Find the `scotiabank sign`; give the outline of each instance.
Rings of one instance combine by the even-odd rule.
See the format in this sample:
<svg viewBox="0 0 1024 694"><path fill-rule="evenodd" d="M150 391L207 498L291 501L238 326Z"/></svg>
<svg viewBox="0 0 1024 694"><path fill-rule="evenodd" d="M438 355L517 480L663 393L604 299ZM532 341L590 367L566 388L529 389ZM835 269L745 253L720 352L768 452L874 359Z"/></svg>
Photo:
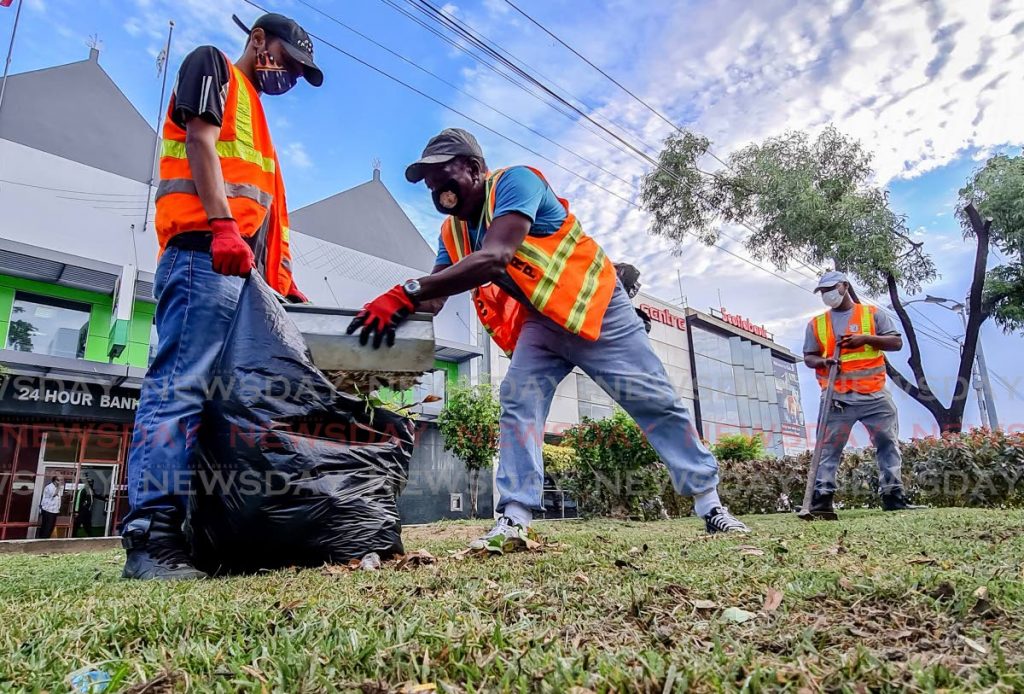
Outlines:
<svg viewBox="0 0 1024 694"><path fill-rule="evenodd" d="M648 314L652 320L675 328L684 331L686 330L686 321L684 317L677 315L666 309L658 308L645 304L641 304L639 308Z"/></svg>
<svg viewBox="0 0 1024 694"><path fill-rule="evenodd" d="M766 339L773 339L767 330L762 326L753 324L750 320L738 315L729 313L724 307L720 309L720 319L733 326L751 333Z"/></svg>

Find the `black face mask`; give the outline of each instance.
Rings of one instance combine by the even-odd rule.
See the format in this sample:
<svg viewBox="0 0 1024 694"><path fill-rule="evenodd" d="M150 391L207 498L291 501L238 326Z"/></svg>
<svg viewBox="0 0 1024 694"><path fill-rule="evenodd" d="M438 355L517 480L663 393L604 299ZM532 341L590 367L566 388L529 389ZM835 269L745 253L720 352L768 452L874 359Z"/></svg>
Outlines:
<svg viewBox="0 0 1024 694"><path fill-rule="evenodd" d="M435 207L441 214L448 215L455 215L456 211L462 201L461 187L455 179L449 179L443 186L436 190L432 191L432 197Z"/></svg>
<svg viewBox="0 0 1024 694"><path fill-rule="evenodd" d="M284 94L296 85L297 79L284 67L276 63L273 57L268 54L264 54L257 58L256 72L257 86L263 93L271 96Z"/></svg>

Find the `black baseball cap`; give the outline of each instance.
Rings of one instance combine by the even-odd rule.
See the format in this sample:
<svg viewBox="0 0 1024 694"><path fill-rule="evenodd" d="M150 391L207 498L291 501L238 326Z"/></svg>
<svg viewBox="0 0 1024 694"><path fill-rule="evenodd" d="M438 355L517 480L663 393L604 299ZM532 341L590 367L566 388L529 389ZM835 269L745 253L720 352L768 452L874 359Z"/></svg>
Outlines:
<svg viewBox="0 0 1024 694"><path fill-rule="evenodd" d="M251 27L247 27L237 15L232 15L233 20L248 36L253 29L260 28L267 34L281 40L289 56L303 66L305 80L315 87L321 86L323 82L323 74L321 70L315 63L313 57L313 44L306 31L295 21L283 15L275 13L267 13L258 18Z"/></svg>
<svg viewBox="0 0 1024 694"><path fill-rule="evenodd" d="M430 139L423 151L420 159L408 166L405 173L407 180L411 183L417 183L425 177L424 168L431 165L445 163L458 156L471 156L483 160L483 152L475 137L467 131L459 128L449 128Z"/></svg>

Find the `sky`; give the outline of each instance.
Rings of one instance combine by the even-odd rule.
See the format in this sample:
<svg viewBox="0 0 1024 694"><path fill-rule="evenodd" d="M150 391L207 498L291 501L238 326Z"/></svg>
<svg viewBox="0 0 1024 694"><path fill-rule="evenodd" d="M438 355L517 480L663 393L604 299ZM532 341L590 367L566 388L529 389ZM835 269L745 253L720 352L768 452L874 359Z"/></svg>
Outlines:
<svg viewBox="0 0 1024 694"><path fill-rule="evenodd" d="M975 247L965 240L954 215L959 187L994 152L1020 153L1021 89L1024 79L1024 4L1016 0L833 0L829 2L782 0L514 0L517 6L645 102L640 102L561 45L503 0L455 0L443 5L444 11L477 30L639 149L653 156L675 128L650 109L711 139L713 152L723 158L745 145L797 128L816 133L830 123L872 152L876 179L935 261L941 275L923 293L963 300ZM703 310L722 306L772 330L777 341L799 354L806 322L824 307L812 292L815 270L803 267L783 272L751 259L742 246L744 228L729 228L717 248L693 240L677 245L649 234L649 216L639 208L640 183L650 164L599 136L585 120L560 113L396 11L406 0L260 0L261 7L293 16L312 34L325 81L321 90L301 84L285 96L264 98L293 209L366 181L379 161L384 182L431 245L436 245L440 220L424 187L407 184L402 173L432 134L447 126L467 127L477 135L492 167L526 164L539 168L611 257L640 267L645 292ZM216 44L234 58L245 39L230 19L233 12L249 22L262 12L243 0L15 0L25 2L10 69L17 73L86 58L89 43L100 42L100 63L148 121L157 118L161 84L155 63L174 20L170 68L175 71L186 53L201 44ZM1020 365L1021 335L1005 335L989 321L982 330L1001 425L1024 431L1024 368ZM915 323L934 334L922 340L923 360L934 389L948 402L959 357L955 339L964 333L956 313L922 302L911 312ZM902 436L934 432L934 421L922 407L897 391ZM812 420L817 408L817 384L801 366L804 409ZM0 47L8 44L15 10L0 9ZM973 391L965 412L968 426L980 422ZM889 357L907 375L907 350Z"/></svg>

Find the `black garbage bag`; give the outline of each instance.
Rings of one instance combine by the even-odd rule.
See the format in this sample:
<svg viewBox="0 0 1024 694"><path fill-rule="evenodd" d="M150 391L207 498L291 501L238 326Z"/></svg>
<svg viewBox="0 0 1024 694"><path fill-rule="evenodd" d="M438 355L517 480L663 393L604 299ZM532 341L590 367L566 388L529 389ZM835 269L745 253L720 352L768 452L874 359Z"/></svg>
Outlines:
<svg viewBox="0 0 1024 694"><path fill-rule="evenodd" d="M336 390L312 363L303 339L265 282L254 274L243 287L236 315L214 373L210 400L205 408L192 467L192 488L186 527L197 567L211 574L236 573L298 565L309 566L348 561L374 551L384 557L403 552L396 498L406 484L413 443L412 421L386 409L369 409L362 399Z"/></svg>

